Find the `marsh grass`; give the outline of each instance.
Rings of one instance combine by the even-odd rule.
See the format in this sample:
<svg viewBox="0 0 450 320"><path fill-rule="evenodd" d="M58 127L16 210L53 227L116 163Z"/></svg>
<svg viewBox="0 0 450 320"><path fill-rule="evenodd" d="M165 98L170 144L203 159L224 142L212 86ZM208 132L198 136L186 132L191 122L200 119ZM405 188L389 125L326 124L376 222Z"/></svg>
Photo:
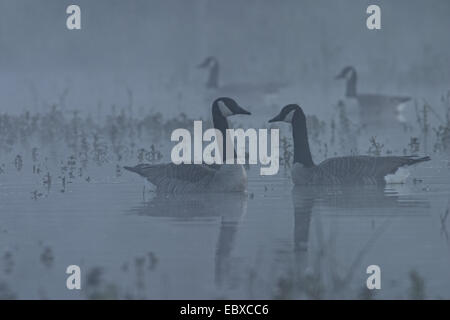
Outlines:
<svg viewBox="0 0 450 320"><path fill-rule="evenodd" d="M369 155L377 156L381 156L384 146L385 145L377 141L375 136L372 136L369 140L370 145L368 150L367 153Z"/></svg>
<svg viewBox="0 0 450 320"><path fill-rule="evenodd" d="M36 187L30 190L31 197L36 200L48 195L53 187L58 186L55 190L66 192L74 182L88 183L92 181L111 177L119 179L123 176L122 166L139 163L157 163L167 161L167 143L173 130L177 128L192 130L193 120L183 113L171 118L164 118L160 112L142 109L138 112L133 111L133 93L128 89L128 103L123 107L113 106L108 109L99 106L97 117L75 110L69 110L65 104L65 93L61 94L60 104L49 106L45 112L36 113L24 112L17 115L0 113L0 176L9 177L33 174ZM388 140L381 142L375 137L370 138L366 154L378 156L385 154L412 154L427 153L430 141L434 153L447 155L450 150L450 90L441 99L444 117L440 115L426 100L421 106L415 100L416 120L412 136L399 148L393 148ZM348 117L347 107L343 101L339 101L336 106L337 114L328 123L313 115L307 115L307 125L313 157L317 163L331 156L355 155L359 154L357 140L365 134L370 136L366 128L357 128ZM280 138L280 163L286 169L291 168L293 157L293 144L290 134Z"/></svg>
<svg viewBox="0 0 450 320"><path fill-rule="evenodd" d="M281 152L280 161L280 162L286 170L287 169L291 167L291 165L293 157L293 147L289 140L284 136L283 135L280 139Z"/></svg>
<svg viewBox="0 0 450 320"><path fill-rule="evenodd" d="M184 114L168 119L164 119L161 113L150 111L137 117L132 116L132 94L130 94L129 105L122 109L112 106L108 115L94 119L91 114L83 114L76 110L68 111L64 104L64 94L61 99L62 105L52 105L46 112L33 114L27 111L17 115L5 114L0 114L0 174L11 177L19 175L27 175L31 174L36 177L36 189L30 190L32 199L37 200L48 195L53 186L58 186L57 190L63 193L67 191L71 183L78 182L90 182L93 174L97 177L103 172L108 176L119 178L122 174L122 164L127 163L141 163L146 162L157 163L163 160L160 141L164 137L170 138L171 131L178 127L192 129L193 121Z"/></svg>
<svg viewBox="0 0 450 320"><path fill-rule="evenodd" d="M450 89L445 96L444 94L441 98L441 100L443 107L444 115L444 120L440 123L438 127L433 129L436 136L436 140L434 146L434 152L444 152L448 153L450 150Z"/></svg>
<svg viewBox="0 0 450 320"><path fill-rule="evenodd" d="M421 300L426 299L425 288L425 281L416 270L411 270L409 273L410 287L408 293L408 299L415 300Z"/></svg>

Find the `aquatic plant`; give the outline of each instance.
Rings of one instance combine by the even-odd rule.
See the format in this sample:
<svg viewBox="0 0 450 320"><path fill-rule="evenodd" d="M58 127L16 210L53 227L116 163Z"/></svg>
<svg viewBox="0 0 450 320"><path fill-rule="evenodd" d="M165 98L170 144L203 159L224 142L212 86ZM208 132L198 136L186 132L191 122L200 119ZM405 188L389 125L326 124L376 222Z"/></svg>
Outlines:
<svg viewBox="0 0 450 320"><path fill-rule="evenodd" d="M428 149L428 135L430 130L430 126L428 118L428 114L430 107L427 103L424 103L421 110L420 111L417 105L417 102L415 102L415 106L417 121L420 127L423 137L424 152L426 153Z"/></svg>
<svg viewBox="0 0 450 320"><path fill-rule="evenodd" d="M409 150L408 153L411 154L415 155L416 154L420 151L420 142L418 137L411 137L408 146Z"/></svg>
<svg viewBox="0 0 450 320"><path fill-rule="evenodd" d="M326 122L319 119L317 116L313 115L307 115L306 120L308 131L309 136L313 143L321 144L320 143L320 136L324 135L326 131Z"/></svg>
<svg viewBox="0 0 450 320"><path fill-rule="evenodd" d="M378 142L377 141L375 136L373 136L369 139L370 145L370 146L367 152L370 155L376 156L380 156L385 145Z"/></svg>
<svg viewBox="0 0 450 320"><path fill-rule="evenodd" d="M282 136L280 140L281 144L281 151L280 162L284 167L286 169L291 167L292 160L293 156L293 147L289 140L284 136Z"/></svg>
<svg viewBox="0 0 450 320"><path fill-rule="evenodd" d="M339 124L337 133L339 138L339 147L341 151L346 154L358 154L357 146L356 133L356 128L348 116L345 103L341 99L336 106L338 113L338 124Z"/></svg>
<svg viewBox="0 0 450 320"><path fill-rule="evenodd" d="M446 152L450 151L450 89L445 96L440 97L444 108L444 112L445 116L443 121L439 125L437 128L433 128L436 136L436 141L434 145L434 152Z"/></svg>
<svg viewBox="0 0 450 320"><path fill-rule="evenodd" d="M135 152L135 148L141 145L153 144L153 159L161 158L157 155L156 144L163 136L169 136L173 129L181 127L191 129L193 121L184 114L165 120L159 112L152 112L134 119L128 105L128 112L123 108L119 110L114 105L111 109L111 113L105 116L105 121L94 121L89 114L84 116L78 111L62 112L62 106L52 105L46 112L33 114L26 112L18 115L0 114L0 154L5 155L16 149L22 149L31 154L32 162L37 166L38 158L37 147L28 150L29 145L40 145L40 153L49 154L51 158L58 158L60 153L71 152L85 168L91 159L98 165L102 165L111 161L121 161L130 158Z"/></svg>
<svg viewBox="0 0 450 320"><path fill-rule="evenodd" d="M330 123L331 134L330 137L330 145L333 147L335 144L336 126L336 124L334 118L333 118Z"/></svg>
<svg viewBox="0 0 450 320"><path fill-rule="evenodd" d="M18 170L16 171L21 171L23 166L23 160L21 155L17 155L14 160L14 164L16 169Z"/></svg>
<svg viewBox="0 0 450 320"><path fill-rule="evenodd" d="M419 274L416 270L411 270L409 274L410 285L408 298L414 300L422 300L426 298L425 289L425 282L424 280Z"/></svg>

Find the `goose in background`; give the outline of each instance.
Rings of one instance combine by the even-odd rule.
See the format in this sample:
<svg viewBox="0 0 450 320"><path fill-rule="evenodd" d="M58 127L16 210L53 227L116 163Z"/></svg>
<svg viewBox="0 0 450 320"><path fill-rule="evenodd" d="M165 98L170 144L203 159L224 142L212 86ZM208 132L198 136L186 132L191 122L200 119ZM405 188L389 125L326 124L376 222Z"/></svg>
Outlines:
<svg viewBox="0 0 450 320"><path fill-rule="evenodd" d="M293 132L294 156L292 171L292 179L295 185L384 185L389 176L395 174L399 168L430 160L429 156L420 158L413 156L348 156L331 158L324 161L317 165L313 162L308 140L306 122L306 118L302 108L295 104L291 104L282 108L281 112L268 122L270 123L281 121L291 123Z"/></svg>
<svg viewBox="0 0 450 320"><path fill-rule="evenodd" d="M213 56L209 56L200 64L197 67L201 69L208 69L208 79L206 83L206 88L211 91L215 96L219 95L224 96L233 96L245 100L245 103L253 103L257 104L261 103L266 104L270 101L272 101L271 97L277 95L280 90L286 86L286 84L272 82L268 83L247 83L221 84L219 78L221 68L218 59Z"/></svg>
<svg viewBox="0 0 450 320"><path fill-rule="evenodd" d="M242 192L246 191L247 185L247 176L243 165L237 164L225 164L227 158L226 149L226 130L230 128L227 119L229 116L241 114L248 115L252 114L237 104L235 100L226 97L222 97L215 100L212 105L212 115L214 128L221 131L223 138L222 155L224 164L216 164L211 165L203 164L181 164L177 165L172 163L164 164L140 164L134 167L123 167L142 176L156 186L156 192L161 193L230 192Z"/></svg>
<svg viewBox="0 0 450 320"><path fill-rule="evenodd" d="M212 56L208 56L202 63L198 65L198 68L209 68L209 72L208 79L206 84L206 88L211 89L218 89L219 87L219 64L218 59Z"/></svg>
<svg viewBox="0 0 450 320"><path fill-rule="evenodd" d="M391 96L376 94L361 94L357 92L357 74L355 68L351 66L346 66L334 79L346 79L346 88L345 97L351 100L355 100L359 108L359 112L361 120L364 124L371 123L375 123L381 120L385 121L394 120L403 123L406 121L402 113L405 103L412 99L408 97Z"/></svg>

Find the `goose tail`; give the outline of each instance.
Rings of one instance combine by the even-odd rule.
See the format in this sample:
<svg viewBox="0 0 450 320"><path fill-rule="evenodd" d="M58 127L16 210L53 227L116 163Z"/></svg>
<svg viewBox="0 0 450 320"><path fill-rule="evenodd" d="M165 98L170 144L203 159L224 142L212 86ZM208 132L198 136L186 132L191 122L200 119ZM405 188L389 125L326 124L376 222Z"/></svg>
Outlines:
<svg viewBox="0 0 450 320"><path fill-rule="evenodd" d="M411 99L411 97L400 97L399 99L400 103L404 103L410 101Z"/></svg>
<svg viewBox="0 0 450 320"><path fill-rule="evenodd" d="M132 172L138 173L137 166L133 167L125 166L123 166L124 169Z"/></svg>
<svg viewBox="0 0 450 320"><path fill-rule="evenodd" d="M140 164L133 167L125 166L123 168L128 171L133 172L145 177L149 177L148 176L152 169L156 168L158 166L156 165Z"/></svg>
<svg viewBox="0 0 450 320"><path fill-rule="evenodd" d="M423 162L429 161L432 159L428 156L424 156L426 157L421 157L419 158L415 157L411 157L409 158L408 165L412 165Z"/></svg>

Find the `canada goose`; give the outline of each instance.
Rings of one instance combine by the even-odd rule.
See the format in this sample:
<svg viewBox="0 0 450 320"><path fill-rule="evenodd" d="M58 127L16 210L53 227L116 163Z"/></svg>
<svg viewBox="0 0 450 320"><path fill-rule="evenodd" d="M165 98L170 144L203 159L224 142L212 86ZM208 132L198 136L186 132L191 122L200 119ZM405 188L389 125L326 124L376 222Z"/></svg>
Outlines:
<svg viewBox="0 0 450 320"><path fill-rule="evenodd" d="M345 97L351 99L355 99L360 109L361 120L364 122L375 122L383 116L390 117L400 122L406 122L402 114L403 104L411 100L411 97L405 97L389 96L377 94L361 94L357 93L357 74L355 68L351 66L346 66L334 79L346 79L346 90Z"/></svg>
<svg viewBox="0 0 450 320"><path fill-rule="evenodd" d="M206 88L214 90L216 93L219 92L223 95L245 96L254 95L256 99L261 98L261 95L265 95L276 94L281 88L285 87L285 84L275 83L274 82L258 84L256 83L248 83L220 84L219 80L220 68L219 60L213 56L209 56L200 64L197 67L201 69L209 69L208 81L206 83Z"/></svg>
<svg viewBox="0 0 450 320"><path fill-rule="evenodd" d="M363 184L372 185L384 185L386 175L395 174L400 167L409 166L421 162L430 160L429 157L418 158L414 156L384 156L380 157L368 156L349 156L332 158L325 160L317 165L313 162L310 150L308 139L306 123L306 118L302 108L295 104L291 104L282 108L281 112L268 122L284 121L292 124L294 147L294 163L292 171L292 179L295 185L359 185Z"/></svg>
<svg viewBox="0 0 450 320"><path fill-rule="evenodd" d="M207 89L213 88L211 89L217 89L219 86L218 77L219 79L219 64L218 59L212 56L208 56L202 63L198 65L198 68L209 68L209 73L208 80L206 84Z"/></svg>
<svg viewBox="0 0 450 320"><path fill-rule="evenodd" d="M239 164L215 164L211 165L203 164L181 164L177 165L171 163L167 164L140 164L134 167L123 167L142 176L156 186L158 193L180 193L203 192L241 192L246 191L247 183L247 176L244 167ZM223 146L222 150L223 163L227 160L226 150L226 131L229 127L227 117L238 114L250 115L251 113L239 106L234 99L223 97L215 100L212 105L212 115L214 128L220 130L223 136Z"/></svg>

